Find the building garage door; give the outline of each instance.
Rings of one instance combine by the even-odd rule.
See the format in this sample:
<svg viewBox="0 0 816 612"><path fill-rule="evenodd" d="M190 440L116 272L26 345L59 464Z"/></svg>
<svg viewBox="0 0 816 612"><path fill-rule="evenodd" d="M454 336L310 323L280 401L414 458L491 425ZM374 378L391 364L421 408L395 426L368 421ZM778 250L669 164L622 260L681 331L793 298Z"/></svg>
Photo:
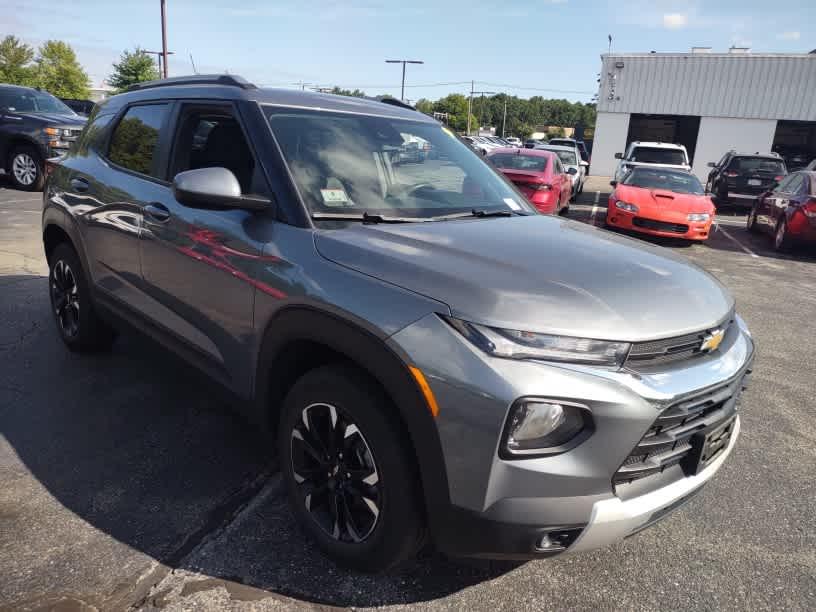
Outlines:
<svg viewBox="0 0 816 612"><path fill-rule="evenodd" d="M784 158L788 170L794 170L808 164L811 160L816 159L816 122L779 120L777 126L772 147L772 151L779 153Z"/></svg>
<svg viewBox="0 0 816 612"><path fill-rule="evenodd" d="M700 116L635 114L631 114L626 144L636 141L653 141L680 144L685 146L689 155L690 162L693 163L700 123Z"/></svg>

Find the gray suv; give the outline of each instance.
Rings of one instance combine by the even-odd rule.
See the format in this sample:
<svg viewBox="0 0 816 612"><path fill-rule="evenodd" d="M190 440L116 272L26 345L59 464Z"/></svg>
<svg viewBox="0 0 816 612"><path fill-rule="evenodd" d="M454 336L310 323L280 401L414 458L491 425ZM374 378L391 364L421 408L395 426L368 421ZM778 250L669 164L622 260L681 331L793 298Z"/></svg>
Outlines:
<svg viewBox="0 0 816 612"><path fill-rule="evenodd" d="M69 350L108 349L123 321L151 336L233 391L248 419L276 439L281 468L295 516L326 554L343 564L367 570L384 569L413 556L426 543L450 555L501 558L532 558L605 546L650 525L686 501L721 467L736 443L740 426L736 403L751 367L755 345L729 294L713 277L666 250L559 217L539 215L514 188L443 125L394 100L378 101L287 90L259 89L239 78L199 76L145 84L99 105L72 151L55 167L44 190L43 239L50 270L49 288L58 329ZM421 164L397 164L405 143L425 141L437 155Z"/></svg>

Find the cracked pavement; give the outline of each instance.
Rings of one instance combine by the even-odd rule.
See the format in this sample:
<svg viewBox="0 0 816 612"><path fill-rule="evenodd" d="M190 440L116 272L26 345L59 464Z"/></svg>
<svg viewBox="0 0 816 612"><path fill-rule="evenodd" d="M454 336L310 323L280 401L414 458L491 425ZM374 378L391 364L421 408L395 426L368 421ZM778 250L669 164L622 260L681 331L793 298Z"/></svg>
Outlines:
<svg viewBox="0 0 816 612"><path fill-rule="evenodd" d="M0 610L327 610L337 607L451 610L469 609L806 610L816 609L816 429L812 413L816 360L811 321L816 303L816 255L807 252L781 257L771 251L769 238L747 235L740 217L721 217L730 238L717 231L707 245L671 246L717 275L732 290L760 345L752 385L742 398L743 432L734 454L719 473L694 500L662 522L619 545L590 553L521 564L462 563L431 554L399 572L372 576L343 571L323 558L297 528L284 500L269 445L229 410L229 401L201 375L143 338L123 333L110 354L89 357L69 353L60 342L49 313L45 264L39 233L40 195L13 191L0 183L0 550ZM570 216L599 224L604 212L605 194L593 214L594 189L607 190L595 176Z"/></svg>

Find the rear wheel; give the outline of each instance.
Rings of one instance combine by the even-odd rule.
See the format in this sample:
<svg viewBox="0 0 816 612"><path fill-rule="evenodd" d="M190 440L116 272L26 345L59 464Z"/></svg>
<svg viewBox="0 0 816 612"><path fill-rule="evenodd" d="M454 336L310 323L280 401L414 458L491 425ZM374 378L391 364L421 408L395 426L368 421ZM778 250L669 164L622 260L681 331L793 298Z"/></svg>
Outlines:
<svg viewBox="0 0 816 612"><path fill-rule="evenodd" d="M414 556L422 544L424 530L419 503L420 496L418 482L408 450L404 445L405 435L389 418L390 402L379 387L356 368L348 365L329 365L310 371L297 381L284 400L279 436L280 461L291 505L298 520L326 555L341 564L367 571L384 570Z"/></svg>
<svg viewBox="0 0 816 612"><path fill-rule="evenodd" d="M42 190L44 182L43 163L41 157L34 147L25 145L14 148L10 154L7 165L11 180L15 187L22 190L31 191L37 191Z"/></svg>
<svg viewBox="0 0 816 612"><path fill-rule="evenodd" d="M793 247L793 241L788 232L787 223L786 219L784 217L777 223L774 239L774 247L779 252L787 252Z"/></svg>
<svg viewBox="0 0 816 612"><path fill-rule="evenodd" d="M749 213L746 222L747 230L751 232L757 232L758 230L757 222L756 207L754 206Z"/></svg>
<svg viewBox="0 0 816 612"><path fill-rule="evenodd" d="M109 349L115 337L113 330L99 318L94 309L85 275L76 252L68 243L62 243L56 247L50 257L49 292L52 309L60 336L71 351L90 352Z"/></svg>

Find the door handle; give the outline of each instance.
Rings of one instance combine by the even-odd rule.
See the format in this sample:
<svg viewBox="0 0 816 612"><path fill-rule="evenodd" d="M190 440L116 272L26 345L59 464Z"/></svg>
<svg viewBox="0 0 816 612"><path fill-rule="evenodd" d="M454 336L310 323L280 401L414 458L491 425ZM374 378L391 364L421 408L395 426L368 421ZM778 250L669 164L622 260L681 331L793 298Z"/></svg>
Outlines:
<svg viewBox="0 0 816 612"><path fill-rule="evenodd" d="M82 178L73 178L70 180L70 184L74 191L81 193L87 192L89 190L90 186L89 182Z"/></svg>
<svg viewBox="0 0 816 612"><path fill-rule="evenodd" d="M157 203L152 203L145 206L145 211L149 217L159 222L167 222L170 218L170 212L164 205Z"/></svg>

